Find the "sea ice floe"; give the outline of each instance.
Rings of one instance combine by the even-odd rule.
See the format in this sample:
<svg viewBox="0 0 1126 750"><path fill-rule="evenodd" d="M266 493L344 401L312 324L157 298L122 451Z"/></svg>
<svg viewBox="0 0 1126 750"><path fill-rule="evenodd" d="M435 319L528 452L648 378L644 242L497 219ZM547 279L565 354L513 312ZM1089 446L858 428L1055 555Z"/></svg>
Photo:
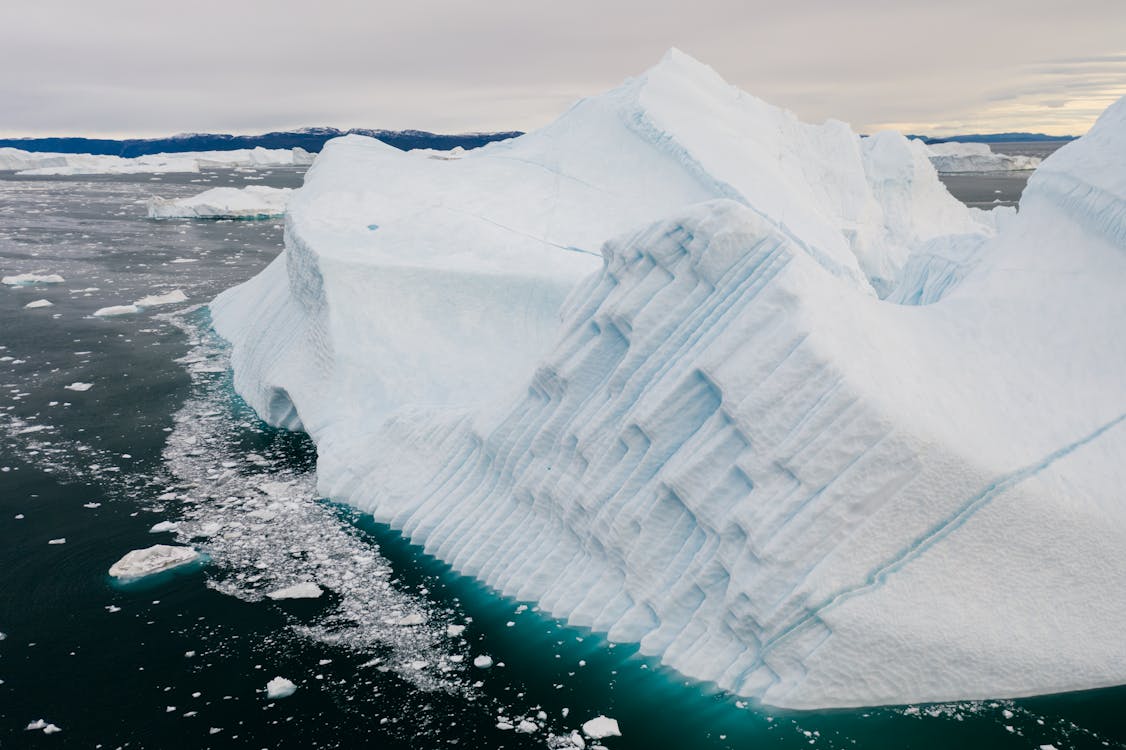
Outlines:
<svg viewBox="0 0 1126 750"><path fill-rule="evenodd" d="M24 273L24 274L11 275L0 278L0 283L13 286L26 286L44 284L57 284L64 283L64 279L61 275L53 274Z"/></svg>
<svg viewBox="0 0 1126 750"><path fill-rule="evenodd" d="M125 581L134 580L159 573L192 563L200 559L200 554L191 547L158 544L150 547L131 551L110 567L109 572L110 576Z"/></svg>
<svg viewBox="0 0 1126 750"><path fill-rule="evenodd" d="M93 387L92 383L79 382L77 381L69 385L65 386L65 389L80 392L84 392L89 390Z"/></svg>
<svg viewBox="0 0 1126 750"><path fill-rule="evenodd" d="M28 303L23 306L27 309L36 309L49 307L53 305L49 300L45 299L40 299Z"/></svg>
<svg viewBox="0 0 1126 750"><path fill-rule="evenodd" d="M54 724L50 723L43 719L39 719L29 723L25 728L25 731L37 731L41 730L45 734L54 734L62 731L62 729Z"/></svg>
<svg viewBox="0 0 1126 750"><path fill-rule="evenodd" d="M473 663L474 666L481 669L487 669L493 666L494 662L491 656L487 655L479 655L474 658Z"/></svg>
<svg viewBox="0 0 1126 750"><path fill-rule="evenodd" d="M175 532L179 527L179 523L174 521L162 521L153 525L150 529L150 533Z"/></svg>
<svg viewBox="0 0 1126 750"><path fill-rule="evenodd" d="M302 582L290 586L272 591L265 595L269 598L275 600L298 599L313 599L321 597L324 591L315 582Z"/></svg>
<svg viewBox="0 0 1126 750"><path fill-rule="evenodd" d="M593 739L602 739L613 736L622 736L617 720L601 715L585 722L582 726L582 731L589 737Z"/></svg>
<svg viewBox="0 0 1126 750"><path fill-rule="evenodd" d="M108 306L97 310L92 314L97 317L113 317L134 314L140 312L141 308L134 304L128 304L124 305Z"/></svg>
<svg viewBox="0 0 1126 750"><path fill-rule="evenodd" d="M181 303L188 300L187 296L181 289L177 289L161 294L149 295L135 301L133 305L139 308L144 308Z"/></svg>
<svg viewBox="0 0 1126 750"><path fill-rule="evenodd" d="M279 699L288 697L294 694L298 686L290 680L281 676L277 676L268 682L266 687L267 699Z"/></svg>

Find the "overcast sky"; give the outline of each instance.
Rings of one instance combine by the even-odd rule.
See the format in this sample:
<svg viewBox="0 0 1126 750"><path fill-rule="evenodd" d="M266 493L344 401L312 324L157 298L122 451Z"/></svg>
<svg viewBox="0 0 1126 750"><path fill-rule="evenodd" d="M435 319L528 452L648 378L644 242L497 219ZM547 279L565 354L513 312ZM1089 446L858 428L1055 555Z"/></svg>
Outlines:
<svg viewBox="0 0 1126 750"><path fill-rule="evenodd" d="M667 47L676 46L710 65L731 82L812 122L835 116L866 132L886 127L931 134L1012 130L1081 134L1107 104L1126 93L1126 0L697 0L693 2L588 0L420 0L390 3L379 0L192 0L176 3L134 0L5 0L0 19L0 135L162 135L185 131L248 132L313 125L452 131L530 129L545 124L579 97L599 93L656 63Z"/></svg>

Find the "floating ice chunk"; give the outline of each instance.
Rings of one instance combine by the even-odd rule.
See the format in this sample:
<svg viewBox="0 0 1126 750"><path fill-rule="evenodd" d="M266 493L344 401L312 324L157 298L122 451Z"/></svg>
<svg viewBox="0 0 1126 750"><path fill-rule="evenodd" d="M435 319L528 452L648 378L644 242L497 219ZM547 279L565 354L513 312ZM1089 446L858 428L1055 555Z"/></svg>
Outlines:
<svg viewBox="0 0 1126 750"><path fill-rule="evenodd" d="M533 722L525 719L519 722L515 729L516 733L529 734L536 733L539 729L539 726Z"/></svg>
<svg viewBox="0 0 1126 750"><path fill-rule="evenodd" d="M491 656L487 655L477 655L473 661L473 665L478 668L487 669L493 666L493 660Z"/></svg>
<svg viewBox="0 0 1126 750"><path fill-rule="evenodd" d="M147 203L148 217L157 219L178 218L204 218L269 219L284 215L287 202L294 191L288 188L275 188L264 186L250 186L242 188L222 187L212 189L192 197L172 200L154 197Z"/></svg>
<svg viewBox="0 0 1126 750"><path fill-rule="evenodd" d="M457 637L461 635L464 631L466 627L465 625L458 625L452 624L447 626L446 631L447 637Z"/></svg>
<svg viewBox="0 0 1126 750"><path fill-rule="evenodd" d="M174 521L162 521L153 525L150 529L150 533L175 532L179 527L179 523Z"/></svg>
<svg viewBox="0 0 1126 750"><path fill-rule="evenodd" d="M159 573L192 563L200 559L199 553L191 547L158 544L150 547L129 552L109 569L109 575L123 581L133 580Z"/></svg>
<svg viewBox="0 0 1126 750"><path fill-rule="evenodd" d="M84 392L89 390L93 387L93 383L77 382L77 381L69 385L65 386L65 389L80 392Z"/></svg>
<svg viewBox="0 0 1126 750"><path fill-rule="evenodd" d="M4 632L0 631L0 641L6 640L7 636Z"/></svg>
<svg viewBox="0 0 1126 750"><path fill-rule="evenodd" d="M601 739L613 736L621 736L618 722L614 719L601 715L593 719L589 720L582 725L582 731L589 737L593 739Z"/></svg>
<svg viewBox="0 0 1126 750"><path fill-rule="evenodd" d="M504 731L510 731L514 729L514 725L507 721L498 721L495 725L497 729Z"/></svg>
<svg viewBox="0 0 1126 750"><path fill-rule="evenodd" d="M293 695L297 688L297 685L287 678L277 676L268 682L266 687L267 699L279 699L286 698Z"/></svg>
<svg viewBox="0 0 1126 750"><path fill-rule="evenodd" d="M49 300L45 299L40 299L28 303L23 306L27 309L36 309L49 307L53 305Z"/></svg>
<svg viewBox="0 0 1126 750"><path fill-rule="evenodd" d="M56 538L48 541L48 545L61 545L66 544L66 538Z"/></svg>
<svg viewBox="0 0 1126 750"><path fill-rule="evenodd" d="M93 315L99 317L110 317L134 314L140 312L140 308L134 304L111 306L101 308L95 311Z"/></svg>
<svg viewBox="0 0 1126 750"><path fill-rule="evenodd" d="M166 293L146 296L136 301L132 304L139 308L145 308L164 305L180 303L187 301L188 297L182 290L177 289Z"/></svg>
<svg viewBox="0 0 1126 750"><path fill-rule="evenodd" d="M315 583L311 582L304 582L293 585L267 593L267 597L274 600L297 599L313 599L318 598L323 594L323 590Z"/></svg>
<svg viewBox="0 0 1126 750"><path fill-rule="evenodd" d="M1021 171L1033 170L1040 164L1041 158L1023 155L1010 155L994 152L987 143L946 142L927 146L929 159L938 171L944 173L975 173Z"/></svg>
<svg viewBox="0 0 1126 750"><path fill-rule="evenodd" d="M13 286L23 286L45 284L57 284L64 283L64 278L57 274L47 274L25 273L26 274L11 275L0 278L0 283Z"/></svg>
<svg viewBox="0 0 1126 750"><path fill-rule="evenodd" d="M425 623L425 619L420 613L412 613L398 619L395 624L402 626L417 626Z"/></svg>

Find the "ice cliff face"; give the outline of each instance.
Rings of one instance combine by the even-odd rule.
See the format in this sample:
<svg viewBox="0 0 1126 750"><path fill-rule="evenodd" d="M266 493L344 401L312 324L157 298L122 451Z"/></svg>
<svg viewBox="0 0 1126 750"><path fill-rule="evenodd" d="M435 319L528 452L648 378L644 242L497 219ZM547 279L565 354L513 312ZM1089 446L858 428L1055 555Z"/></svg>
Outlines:
<svg viewBox="0 0 1126 750"><path fill-rule="evenodd" d="M318 443L320 488L372 512L463 572L569 620L632 642L685 674L779 706L816 707L1028 694L1117 683L1126 679L1126 650L1115 630L1126 612L1122 486L1126 486L1126 342L1116 331L1126 312L1120 289L1126 277L1126 103L1111 108L1089 136L1060 150L1033 176L1019 214L987 215L960 207L940 186L925 153L893 133L861 141L839 122L813 127L723 84L711 70L674 52L656 68L609 94L582 102L545 130L443 161L350 137L330 144L289 206L286 253L259 277L218 297L212 308L217 329L233 342L237 386L259 413L276 424L307 429Z"/></svg>

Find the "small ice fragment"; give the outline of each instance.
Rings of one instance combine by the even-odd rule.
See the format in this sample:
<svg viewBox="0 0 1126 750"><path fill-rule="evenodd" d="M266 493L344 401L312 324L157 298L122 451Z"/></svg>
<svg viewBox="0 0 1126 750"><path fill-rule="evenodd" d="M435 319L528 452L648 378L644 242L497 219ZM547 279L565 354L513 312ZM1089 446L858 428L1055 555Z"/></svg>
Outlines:
<svg viewBox="0 0 1126 750"><path fill-rule="evenodd" d="M55 538L57 539L52 539L48 541L48 545L61 545L66 543L66 538Z"/></svg>
<svg viewBox="0 0 1126 750"><path fill-rule="evenodd" d="M487 655L479 655L473 659L473 663L476 668L487 669L493 666L493 659Z"/></svg>
<svg viewBox="0 0 1126 750"><path fill-rule="evenodd" d="M149 529L150 533L173 532L177 530L179 526L178 522L172 521L163 521L155 524Z"/></svg>
<svg viewBox="0 0 1126 750"><path fill-rule="evenodd" d="M297 686L291 680L279 676L272 679L267 683L266 690L268 699L276 699L287 698L295 693Z"/></svg>
<svg viewBox="0 0 1126 750"><path fill-rule="evenodd" d="M501 721L496 723L496 728L505 731L510 731L515 727L510 723L505 721Z"/></svg>
<svg viewBox="0 0 1126 750"><path fill-rule="evenodd" d="M82 507L89 509L95 509L100 507L102 503L94 502L89 502L82 505Z"/></svg>
<svg viewBox="0 0 1126 750"><path fill-rule="evenodd" d="M40 299L28 303L23 306L27 309L35 309L48 307L52 306L53 303L46 299Z"/></svg>
<svg viewBox="0 0 1126 750"><path fill-rule="evenodd" d="M395 624L402 626L415 626L422 625L425 621L424 617L420 614L416 613L412 613L397 620Z"/></svg>
<svg viewBox="0 0 1126 750"><path fill-rule="evenodd" d="M46 721L42 719L38 719L29 723L25 728L25 731L35 731L44 729L47 725Z"/></svg>
<svg viewBox="0 0 1126 750"><path fill-rule="evenodd" d="M601 739L612 736L622 736L616 720L601 715L593 719L589 720L582 725L582 731L589 737L593 739Z"/></svg>
<svg viewBox="0 0 1126 750"><path fill-rule="evenodd" d="M198 552L190 547L157 544L150 547L129 552L109 569L110 575L121 580L133 580L158 573L196 561L200 556Z"/></svg>
<svg viewBox="0 0 1126 750"><path fill-rule="evenodd" d="M303 582L267 593L267 597L274 600L295 599L313 599L318 598L323 594L323 590L315 583L311 582Z"/></svg>
<svg viewBox="0 0 1126 750"><path fill-rule="evenodd" d="M6 640L7 636L4 632L0 632L0 641Z"/></svg>
<svg viewBox="0 0 1126 750"><path fill-rule="evenodd" d="M93 383L75 382L71 384L64 387L66 389L79 392L84 392L89 390L93 387Z"/></svg>
<svg viewBox="0 0 1126 750"><path fill-rule="evenodd" d="M1014 715L1012 711L1006 709L1002 711L1002 716L1006 719L1011 719Z"/></svg>
<svg viewBox="0 0 1126 750"><path fill-rule="evenodd" d="M140 312L140 308L133 304L111 306L100 308L92 314L97 317L110 317L134 314Z"/></svg>
<svg viewBox="0 0 1126 750"><path fill-rule="evenodd" d="M516 727L516 733L530 734L535 733L539 728L537 724L528 720L521 720Z"/></svg>
<svg viewBox="0 0 1126 750"><path fill-rule="evenodd" d="M121 608L117 606L113 605L108 605L104 608L110 613L120 612Z"/></svg>
<svg viewBox="0 0 1126 750"><path fill-rule="evenodd" d="M222 730L222 728L215 727L211 727L210 729L209 727L209 733L210 735L214 735L220 733Z"/></svg>
<svg viewBox="0 0 1126 750"><path fill-rule="evenodd" d="M448 625L446 629L446 633L448 637L456 637L461 635L464 631L466 627L465 625Z"/></svg>

